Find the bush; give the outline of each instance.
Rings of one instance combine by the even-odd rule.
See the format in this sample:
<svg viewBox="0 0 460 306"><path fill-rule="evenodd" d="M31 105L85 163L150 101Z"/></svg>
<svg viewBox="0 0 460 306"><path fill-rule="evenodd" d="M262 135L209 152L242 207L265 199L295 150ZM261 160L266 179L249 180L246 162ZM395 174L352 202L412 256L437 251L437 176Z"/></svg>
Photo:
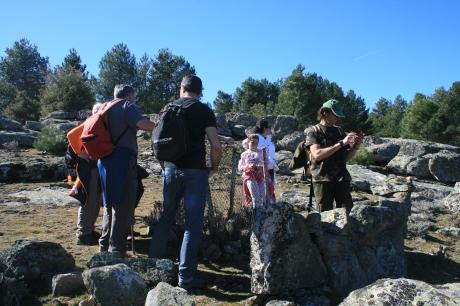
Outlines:
<svg viewBox="0 0 460 306"><path fill-rule="evenodd" d="M256 119L261 119L267 115L266 110L266 109L265 105L259 103L254 105L250 108L250 113L256 117Z"/></svg>
<svg viewBox="0 0 460 306"><path fill-rule="evenodd" d="M91 108L95 101L95 96L88 81L86 79L79 71L70 70L70 71L65 70L57 71L57 74L51 78L43 92L41 98L40 103L42 107L42 113L47 114L53 111L59 110L70 111L76 111L87 108Z"/></svg>
<svg viewBox="0 0 460 306"><path fill-rule="evenodd" d="M353 158L351 159L349 163L352 164L357 164L365 166L371 165L375 163L373 156L370 152L367 151L365 147L361 146L357 151Z"/></svg>
<svg viewBox="0 0 460 306"><path fill-rule="evenodd" d="M66 135L60 129L53 125L49 125L44 127L41 132L34 144L34 146L37 150L44 151L57 155L62 155L66 152L67 144Z"/></svg>
<svg viewBox="0 0 460 306"><path fill-rule="evenodd" d="M4 112L8 117L16 120L22 123L28 120L38 120L40 113L40 108L39 101L28 97L26 91L18 91L13 101L6 107Z"/></svg>

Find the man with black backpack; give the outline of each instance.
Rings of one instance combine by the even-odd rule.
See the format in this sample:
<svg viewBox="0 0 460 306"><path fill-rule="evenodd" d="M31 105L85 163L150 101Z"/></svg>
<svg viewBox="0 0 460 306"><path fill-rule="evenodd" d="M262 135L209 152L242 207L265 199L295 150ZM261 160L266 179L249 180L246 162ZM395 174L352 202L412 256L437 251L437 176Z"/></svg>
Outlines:
<svg viewBox="0 0 460 306"><path fill-rule="evenodd" d="M136 134L138 129L153 131L154 123L141 114L135 100L134 88L124 84L119 84L114 87L114 100L107 103L113 103L106 106L108 110L106 122L114 148L111 154L98 160L98 165L103 195L104 211L102 229L102 234L99 241L100 251L118 251L123 257L126 253L126 241L129 227L133 222L138 182L137 167L137 161L138 147Z"/></svg>
<svg viewBox="0 0 460 306"><path fill-rule="evenodd" d="M180 99L168 104L160 114L160 120L153 134L153 146L155 155L164 164L163 175L163 212L157 224L153 229L149 253L149 257L160 258L164 256L168 237L182 198L183 199L185 215L185 230L180 253L179 276L179 286L187 290L204 286L203 281L196 276L198 250L202 237L203 221L206 197L208 186L208 177L218 170L222 151L217 132L215 115L209 107L199 101L202 93L202 80L193 74L183 77L180 88ZM211 168L207 169L206 158L205 135L208 139L211 147ZM186 143L184 151L173 149L177 146L181 146L181 141ZM177 135L172 129L182 130L183 135ZM183 116L184 128L180 128L182 119L176 117Z"/></svg>
<svg viewBox="0 0 460 306"><path fill-rule="evenodd" d="M345 207L348 215L353 205L350 189L351 176L346 167L346 162L352 158L361 144L364 136L362 132L357 133L353 132L346 134L337 124L339 118L344 116L341 109L340 102L334 99L325 102L319 110L317 116L320 124L310 127L307 131L305 145L309 150L311 154L311 160L310 169L312 177L312 181L315 198L318 209L321 212L333 209L333 203L335 199L336 207Z"/></svg>

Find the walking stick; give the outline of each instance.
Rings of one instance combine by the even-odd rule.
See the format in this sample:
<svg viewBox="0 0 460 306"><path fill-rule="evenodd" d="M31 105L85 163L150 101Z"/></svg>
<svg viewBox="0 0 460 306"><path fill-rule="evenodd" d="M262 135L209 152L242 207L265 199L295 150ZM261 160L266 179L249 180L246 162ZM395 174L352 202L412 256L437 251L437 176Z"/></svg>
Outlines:
<svg viewBox="0 0 460 306"><path fill-rule="evenodd" d="M134 244L134 238L135 240L134 233L134 227L132 223L130 228L131 232L131 245L133 256L135 255Z"/></svg>
<svg viewBox="0 0 460 306"><path fill-rule="evenodd" d="M264 148L262 149L263 161L262 165L263 169L264 185L264 198L263 205L264 205L269 202L268 199L268 188L267 179L266 172L267 174L266 163L266 148Z"/></svg>

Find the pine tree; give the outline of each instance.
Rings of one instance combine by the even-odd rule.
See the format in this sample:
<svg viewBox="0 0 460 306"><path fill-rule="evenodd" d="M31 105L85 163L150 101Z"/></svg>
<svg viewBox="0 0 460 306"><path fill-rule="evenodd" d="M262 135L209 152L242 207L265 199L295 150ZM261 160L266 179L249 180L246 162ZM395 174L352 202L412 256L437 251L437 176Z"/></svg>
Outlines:
<svg viewBox="0 0 460 306"><path fill-rule="evenodd" d="M41 100L42 111L44 115L55 110L76 111L83 109L90 109L95 101L95 95L87 79L82 75L81 71L72 69L68 70L63 69L58 71L50 80L42 95Z"/></svg>
<svg viewBox="0 0 460 306"><path fill-rule="evenodd" d="M99 73L98 97L104 100L109 100L113 99L113 91L116 84L128 84L136 87L137 79L137 73L136 58L128 49L127 45L121 43L114 46L111 50L107 52L101 60L99 65L100 69Z"/></svg>

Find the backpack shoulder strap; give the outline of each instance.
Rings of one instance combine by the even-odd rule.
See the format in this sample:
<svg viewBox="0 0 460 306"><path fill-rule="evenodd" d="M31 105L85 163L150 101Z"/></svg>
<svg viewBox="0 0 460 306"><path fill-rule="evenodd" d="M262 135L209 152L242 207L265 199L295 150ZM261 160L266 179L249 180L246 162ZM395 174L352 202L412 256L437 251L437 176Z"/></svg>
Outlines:
<svg viewBox="0 0 460 306"><path fill-rule="evenodd" d="M102 115L106 114L112 107L122 102L124 102L127 100L123 99L114 99L114 100L106 102L103 103L103 104L98 111L99 114Z"/></svg>
<svg viewBox="0 0 460 306"><path fill-rule="evenodd" d="M314 129L315 133L319 134L323 134L323 132L319 125L320 124L317 124L313 126L313 131Z"/></svg>
<svg viewBox="0 0 460 306"><path fill-rule="evenodd" d="M129 130L129 126L127 126L119 136L114 140L113 137L110 126L109 122L109 118L105 116L111 108L120 103L123 103L127 100L123 99L118 99L118 98L111 101L106 102L102 105L100 110L98 112L100 116L102 116L103 119L109 132L113 145L117 146L117 144L127 131Z"/></svg>
<svg viewBox="0 0 460 306"><path fill-rule="evenodd" d="M321 128L320 128L319 124L315 124L317 125L313 125L311 128L316 135L317 138L320 134L322 135L324 134ZM305 147L306 152L307 156L308 154L309 160L312 160L311 152L309 148L310 147Z"/></svg>
<svg viewBox="0 0 460 306"><path fill-rule="evenodd" d="M340 135L343 136L345 136L345 133L342 127L338 126L334 126L338 129Z"/></svg>

